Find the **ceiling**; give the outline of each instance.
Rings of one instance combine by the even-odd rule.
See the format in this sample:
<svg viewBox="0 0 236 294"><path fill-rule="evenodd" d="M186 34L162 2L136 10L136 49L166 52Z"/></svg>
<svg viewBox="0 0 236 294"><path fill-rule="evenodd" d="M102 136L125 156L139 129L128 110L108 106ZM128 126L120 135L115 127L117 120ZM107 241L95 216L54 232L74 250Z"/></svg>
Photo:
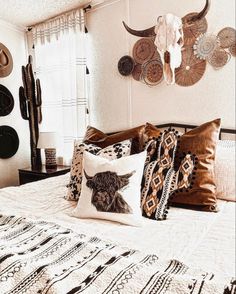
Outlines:
<svg viewBox="0 0 236 294"><path fill-rule="evenodd" d="M4 20L15 25L23 27L29 26L38 23L62 13L76 8L85 4L92 1L86 0L22 0L0 0L0 20Z"/></svg>

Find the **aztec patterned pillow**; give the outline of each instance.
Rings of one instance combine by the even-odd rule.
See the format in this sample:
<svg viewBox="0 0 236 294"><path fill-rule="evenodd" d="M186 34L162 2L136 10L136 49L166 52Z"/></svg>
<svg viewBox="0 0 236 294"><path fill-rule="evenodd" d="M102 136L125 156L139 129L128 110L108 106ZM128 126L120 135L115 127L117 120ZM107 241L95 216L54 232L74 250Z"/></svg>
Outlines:
<svg viewBox="0 0 236 294"><path fill-rule="evenodd" d="M74 149L69 184L67 186L68 189L67 194L65 197L66 200L70 200L77 201L80 197L82 178L82 167L83 157L84 151L88 151L92 154L111 160L117 159L125 156L129 156L131 151L131 140L127 140L108 146L103 149L99 147L92 144L87 144L75 141L74 145Z"/></svg>
<svg viewBox="0 0 236 294"><path fill-rule="evenodd" d="M76 208L73 213L74 217L85 218L91 218L102 219L119 222L128 225L138 226L142 225L142 215L140 207L140 193L141 183L146 155L146 151L140 153L110 161L110 160L92 154L88 152L84 152L83 167L84 177L83 177L81 194Z"/></svg>
<svg viewBox="0 0 236 294"><path fill-rule="evenodd" d="M169 198L174 191L179 190L186 189L191 186L192 175L195 167L194 164L196 160L194 156L190 154L184 154L179 166L176 166L175 161L175 156L178 145L178 132L168 130L170 131L165 131L156 139L151 140L146 147L147 155L142 183L141 200L141 204L143 216L156 220L161 220L166 219L168 211L167 212Z"/></svg>

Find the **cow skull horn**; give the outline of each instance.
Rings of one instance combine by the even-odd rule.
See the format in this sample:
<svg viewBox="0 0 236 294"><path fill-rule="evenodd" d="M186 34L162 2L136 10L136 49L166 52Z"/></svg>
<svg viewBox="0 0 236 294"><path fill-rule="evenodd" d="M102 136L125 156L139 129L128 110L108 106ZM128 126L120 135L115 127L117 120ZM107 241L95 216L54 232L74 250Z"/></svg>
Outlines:
<svg viewBox="0 0 236 294"><path fill-rule="evenodd" d="M123 20L123 24L125 28L130 34L140 37L155 37L156 35L155 30L155 26L149 28L144 30L135 30L131 29Z"/></svg>
<svg viewBox="0 0 236 294"><path fill-rule="evenodd" d="M120 176L120 177L124 178L128 178L127 179L131 177L133 175L134 175L136 171L135 170L127 174Z"/></svg>
<svg viewBox="0 0 236 294"><path fill-rule="evenodd" d="M91 180L93 177L89 176L84 169L84 174L87 180Z"/></svg>
<svg viewBox="0 0 236 294"><path fill-rule="evenodd" d="M196 21L198 21L205 17L207 14L210 8L210 0L206 0L206 3L202 11L198 13L198 14L191 17L187 20L187 23L190 24Z"/></svg>

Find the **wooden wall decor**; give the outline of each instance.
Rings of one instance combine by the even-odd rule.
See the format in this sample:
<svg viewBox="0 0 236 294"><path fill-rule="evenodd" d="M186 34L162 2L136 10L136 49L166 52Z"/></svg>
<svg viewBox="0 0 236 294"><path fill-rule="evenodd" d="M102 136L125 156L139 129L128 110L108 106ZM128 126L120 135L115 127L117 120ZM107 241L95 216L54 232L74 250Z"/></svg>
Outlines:
<svg viewBox="0 0 236 294"><path fill-rule="evenodd" d="M135 30L131 28L123 21L123 25L128 32L133 35L141 38L134 45L132 52L132 57L135 62L132 72L129 73L135 80L140 81L150 86L155 86L163 80L160 71L162 67L164 79L167 84L176 84L180 86L191 86L198 82L204 75L207 63L218 69L222 67L228 63L231 57L236 55L235 49L236 43L236 29L229 27L220 30L217 35L207 32L208 26L206 16L210 7L210 0L206 0L205 6L199 13L193 12L186 14L181 20L181 26L178 28L178 18L171 14L158 17L157 25L144 30ZM166 41L172 38L174 34L178 41L173 47ZM179 54L182 57L179 63ZM168 34L170 30L172 35ZM176 50L173 55L173 50Z"/></svg>
<svg viewBox="0 0 236 294"><path fill-rule="evenodd" d="M39 136L39 124L41 123L42 119L41 104L42 106L40 80L38 79L35 80L33 72L32 63L32 56L29 56L28 60L28 64L26 66L22 66L22 72L23 88L22 85L19 89L20 110L22 118L29 121L30 135L31 160L31 168L36 168L42 166L41 160L41 156L40 151L37 147L38 140Z"/></svg>

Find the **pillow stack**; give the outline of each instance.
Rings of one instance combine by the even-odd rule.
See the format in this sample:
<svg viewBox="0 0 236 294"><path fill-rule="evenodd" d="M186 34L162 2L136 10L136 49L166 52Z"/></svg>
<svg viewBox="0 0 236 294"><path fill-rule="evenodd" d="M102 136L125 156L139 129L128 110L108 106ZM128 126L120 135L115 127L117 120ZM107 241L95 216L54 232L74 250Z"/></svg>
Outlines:
<svg viewBox="0 0 236 294"><path fill-rule="evenodd" d="M176 156L176 161L179 162L183 153L187 154L189 152L195 155L198 160L195 173L196 173L194 183L191 189L187 191L176 191L173 196L171 203L174 205L198 209L206 211L210 211L217 212L217 205L216 190L214 166L215 166L215 162L216 144L219 137L220 123L220 118L206 123L180 136L179 141L179 147ZM144 137L147 141L147 137L151 135L151 138L160 136L161 130L150 124L146 124L145 133Z"/></svg>
<svg viewBox="0 0 236 294"><path fill-rule="evenodd" d="M131 225L139 225L142 216L156 220L166 219L169 205L179 206L194 209L217 212L217 202L215 178L215 163L216 145L218 141L220 125L220 119L206 123L180 136L177 131L170 129L163 132L150 123L122 132L108 135L92 127L88 127L83 143L75 142L70 181L66 200L79 200L74 215L83 218L99 218L112 220Z"/></svg>

